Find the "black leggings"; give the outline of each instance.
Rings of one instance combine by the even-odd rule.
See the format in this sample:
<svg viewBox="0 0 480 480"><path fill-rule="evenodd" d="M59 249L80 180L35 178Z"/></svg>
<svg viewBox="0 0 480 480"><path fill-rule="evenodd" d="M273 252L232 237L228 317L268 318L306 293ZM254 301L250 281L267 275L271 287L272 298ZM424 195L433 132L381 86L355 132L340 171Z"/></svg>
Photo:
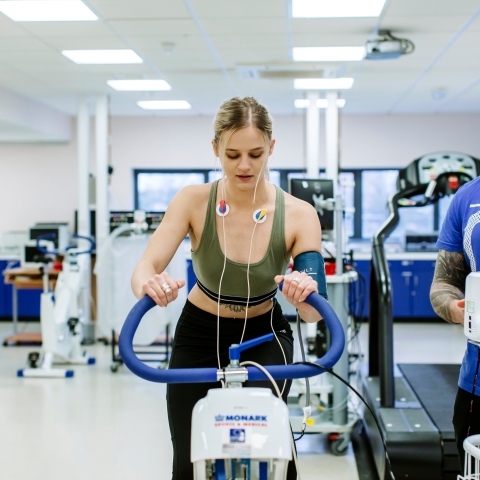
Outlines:
<svg viewBox="0 0 480 480"><path fill-rule="evenodd" d="M200 309L187 300L176 328L169 368L185 368L218 367L217 358L217 317ZM190 459L191 423L191 413L198 400L206 396L209 389L221 387L220 382L215 383L173 384L167 386L167 398L168 416L173 447L173 480L193 480L193 466ZM244 318L233 319L220 317L220 360L222 368L229 364L228 347L240 341L244 325ZM241 361L249 360L264 365L284 365L284 357L276 339L242 352ZM285 354L287 363L293 363L293 336L288 322L284 317L279 305L275 304L273 312L273 327ZM248 319L244 337L244 341L271 333L271 311L262 315ZM274 389L269 381L264 382L245 382L245 387L252 386ZM288 468L287 480L295 480L297 474L292 460ZM285 403L292 382L288 381L283 393ZM281 391L284 382L279 380L278 385Z"/></svg>
<svg viewBox="0 0 480 480"><path fill-rule="evenodd" d="M460 468L463 473L464 467L464 463L465 453L463 447L463 442L467 436L468 428L470 425L470 435L480 434L480 396L476 395L473 395L473 402L471 414L470 413L472 398L472 393L459 388L456 396L454 410L453 422L455 433L457 447L460 463Z"/></svg>

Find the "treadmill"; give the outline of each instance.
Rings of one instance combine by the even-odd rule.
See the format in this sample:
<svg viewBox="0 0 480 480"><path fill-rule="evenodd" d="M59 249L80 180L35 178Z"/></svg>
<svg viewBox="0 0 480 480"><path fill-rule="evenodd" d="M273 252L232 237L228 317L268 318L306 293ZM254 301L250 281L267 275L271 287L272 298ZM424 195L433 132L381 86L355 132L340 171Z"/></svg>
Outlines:
<svg viewBox="0 0 480 480"><path fill-rule="evenodd" d="M372 254L370 288L369 338L369 366L362 372L361 379L363 393L375 412L384 434L393 473L396 479L421 480L456 480L459 473L459 464L452 422L452 416L460 365L393 364L393 311L392 284L384 246L385 241L399 222L399 208L414 208L436 203L443 196L454 194L460 187L480 174L480 160L465 154L453 152L440 152L422 156L400 171L397 182L397 191L390 199L388 205L390 215L372 239ZM380 435L371 414L365 408L364 415L365 431L369 440L380 480L390 480L390 476Z"/></svg>

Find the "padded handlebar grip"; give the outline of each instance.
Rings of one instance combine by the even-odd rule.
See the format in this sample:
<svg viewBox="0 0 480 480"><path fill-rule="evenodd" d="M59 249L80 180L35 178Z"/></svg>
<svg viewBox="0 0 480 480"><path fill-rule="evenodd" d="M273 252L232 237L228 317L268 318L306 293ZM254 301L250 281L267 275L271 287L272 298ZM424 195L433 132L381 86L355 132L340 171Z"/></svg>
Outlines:
<svg viewBox="0 0 480 480"><path fill-rule="evenodd" d="M156 305L150 297L146 296L139 301L131 310L123 326L119 340L119 351L125 365L136 375L146 380L162 383L201 383L217 381L217 368L200 368L161 370L148 366L138 359L133 349L133 338L143 316ZM333 309L326 300L316 293L311 293L304 302L315 308L323 318L331 335L331 345L326 355L314 362L326 368L332 368L341 357L345 344L345 335L341 324ZM282 365L265 367L275 380L313 377L322 372L314 366L304 365ZM267 380L266 375L256 367L248 367L248 381L254 381ZM283 286L283 282L279 285L280 291Z"/></svg>

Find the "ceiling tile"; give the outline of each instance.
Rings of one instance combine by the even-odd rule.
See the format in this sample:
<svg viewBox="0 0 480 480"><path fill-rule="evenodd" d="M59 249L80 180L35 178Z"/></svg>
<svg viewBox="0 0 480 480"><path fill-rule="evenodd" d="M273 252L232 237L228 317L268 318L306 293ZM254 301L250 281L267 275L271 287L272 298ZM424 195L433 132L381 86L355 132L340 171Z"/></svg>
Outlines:
<svg viewBox="0 0 480 480"><path fill-rule="evenodd" d="M285 9L285 1L281 0L263 0L259 2L258 0L245 0L239 1L225 0L216 0L205 2L194 0L190 0L190 3L199 18L202 22L206 19L225 19L229 18L233 20L241 18L263 18L265 22L273 18L278 18L285 19L286 12Z"/></svg>
<svg viewBox="0 0 480 480"><path fill-rule="evenodd" d="M222 21L211 19L202 19L201 23L209 35L221 34L224 35L235 35L242 34L246 35L257 34L273 34L271 33L281 34L285 32L286 28L286 23L285 19L279 18L272 18L268 19L251 17L252 18L234 18L230 21Z"/></svg>
<svg viewBox="0 0 480 480"><path fill-rule="evenodd" d="M47 39L51 37L91 37L89 36L100 37L104 36L108 37L112 36L112 32L105 23L98 21L91 22L21 22L22 27L28 32L33 35L42 38Z"/></svg>
<svg viewBox="0 0 480 480"><path fill-rule="evenodd" d="M63 50L67 50L112 49L124 49L128 47L123 40L111 34L110 36L102 36L98 37L94 36L84 37L69 36L57 37L49 37L47 40L50 46L60 52Z"/></svg>
<svg viewBox="0 0 480 480"><path fill-rule="evenodd" d="M93 11L108 21L114 19L157 19L190 18L189 13L182 1L162 0L86 0L85 3L91 6Z"/></svg>
<svg viewBox="0 0 480 480"><path fill-rule="evenodd" d="M172 34L177 35L194 34L198 34L198 30L192 19L172 19L170 20L146 19L144 20L123 20L109 21L108 23L112 26L114 30L121 34L126 36L131 35L165 35Z"/></svg>
<svg viewBox="0 0 480 480"><path fill-rule="evenodd" d="M459 2L453 2L442 0L394 0L390 2L387 11L387 16L396 14L399 15L412 15L413 12L416 16L445 15L450 15L454 13L458 14L473 15L479 8L478 0L463 0Z"/></svg>

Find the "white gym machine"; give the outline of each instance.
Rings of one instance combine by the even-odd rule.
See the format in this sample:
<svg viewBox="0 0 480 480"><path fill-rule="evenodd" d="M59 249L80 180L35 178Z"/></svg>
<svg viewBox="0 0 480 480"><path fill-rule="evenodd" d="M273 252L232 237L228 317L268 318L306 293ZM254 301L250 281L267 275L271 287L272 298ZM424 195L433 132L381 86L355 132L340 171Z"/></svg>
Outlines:
<svg viewBox="0 0 480 480"><path fill-rule="evenodd" d="M53 363L58 363L74 365L90 365L95 363L95 358L89 358L81 349L83 316L85 307L82 303L83 295L89 273L86 260L94 248L94 241L88 237L73 236L90 242L90 248L82 251L75 247L67 247L66 252L48 251L39 244L41 240L51 239L53 234L47 234L37 238L37 247L42 254L37 257L38 261L45 265L41 268L43 280L43 291L41 295L40 317L42 338L42 353L33 352L28 355L29 368L18 370L17 375L21 377L48 378L60 378L73 377L74 371L61 368L53 368ZM52 260L52 255L64 254L62 269L58 276L54 292L50 291L48 269L48 265ZM41 358L41 366L36 365Z"/></svg>
<svg viewBox="0 0 480 480"><path fill-rule="evenodd" d="M97 261L94 271L97 277L97 286L98 290L96 327L106 344L110 343L112 353L110 369L115 373L123 363L121 356L118 352L117 338L128 312L137 301L131 289L130 279L137 264L146 248L152 234L163 219L164 212L148 212L137 210L125 212L110 212L110 232L97 255ZM179 300L162 309L155 309L148 314L137 333L134 341L137 353L141 353L144 361L159 362L162 368L167 367L170 351L170 333L174 328L187 294L186 287L179 290ZM185 251L180 247L166 269L174 278L186 278L186 268ZM165 340L158 339L164 336Z"/></svg>

